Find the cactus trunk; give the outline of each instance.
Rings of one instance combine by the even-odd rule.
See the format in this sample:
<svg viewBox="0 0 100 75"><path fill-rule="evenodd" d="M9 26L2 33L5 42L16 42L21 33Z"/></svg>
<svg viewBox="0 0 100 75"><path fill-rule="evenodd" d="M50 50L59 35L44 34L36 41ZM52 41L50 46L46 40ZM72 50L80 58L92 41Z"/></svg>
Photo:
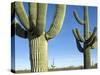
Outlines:
<svg viewBox="0 0 100 75"><path fill-rule="evenodd" d="M91 64L90 53L90 48L86 48L88 49L85 49L83 55L84 53L84 69L86 69L90 68Z"/></svg>
<svg viewBox="0 0 100 75"><path fill-rule="evenodd" d="M91 57L90 52L90 47L91 46L87 47L87 43L84 42L84 53L83 51L84 57L84 69L86 69L90 68L91 64L90 57ZM89 37L89 27L88 14L88 8L86 6L84 9L84 38L86 41Z"/></svg>
<svg viewBox="0 0 100 75"><path fill-rule="evenodd" d="M48 71L48 48L47 50L48 46L47 40L46 40L44 35L41 35L41 36L31 39L29 39L29 43L30 53L30 57L31 71L34 72L43 72Z"/></svg>

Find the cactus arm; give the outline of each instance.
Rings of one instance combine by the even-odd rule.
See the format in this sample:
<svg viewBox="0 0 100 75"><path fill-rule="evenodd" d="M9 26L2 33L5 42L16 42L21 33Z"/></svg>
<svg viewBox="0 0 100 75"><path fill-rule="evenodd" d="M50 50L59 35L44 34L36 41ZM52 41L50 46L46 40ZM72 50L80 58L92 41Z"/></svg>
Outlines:
<svg viewBox="0 0 100 75"><path fill-rule="evenodd" d="M74 36L76 40L79 40L78 35L77 37L76 29L73 29L72 31Z"/></svg>
<svg viewBox="0 0 100 75"><path fill-rule="evenodd" d="M93 47L93 43L94 45L97 40L97 37L95 36L92 41L88 43L86 47L90 47L89 46L93 48L92 45ZM95 47L94 46L94 48L95 48Z"/></svg>
<svg viewBox="0 0 100 75"><path fill-rule="evenodd" d="M86 40L86 43L88 43L95 37L97 30L97 28L95 26L94 29L91 35L91 32L90 34L90 38Z"/></svg>
<svg viewBox="0 0 100 75"><path fill-rule="evenodd" d="M78 41L83 42L84 42L84 39L81 37L79 32L77 28L75 29L72 30L72 31L74 35L74 36Z"/></svg>
<svg viewBox="0 0 100 75"><path fill-rule="evenodd" d="M39 3L38 3L37 16L37 23L36 27L37 35L40 35L44 32L46 23L46 19L47 7L49 5L42 3L43 4Z"/></svg>
<svg viewBox="0 0 100 75"><path fill-rule="evenodd" d="M94 39L96 37L96 41L92 44L91 49L97 48L97 36L96 36L97 28L95 27L92 33L90 31L90 37L86 42L88 43Z"/></svg>
<svg viewBox="0 0 100 75"><path fill-rule="evenodd" d="M73 29L72 31L76 40L77 47L81 53L82 51L83 53L83 49L79 41L79 37L77 36L76 29Z"/></svg>
<svg viewBox="0 0 100 75"><path fill-rule="evenodd" d="M31 24L30 29L33 25L35 27L36 26L37 14L37 3L30 3L28 4L29 6L29 14L30 26Z"/></svg>
<svg viewBox="0 0 100 75"><path fill-rule="evenodd" d="M92 44L91 49L97 48L97 39L96 39L96 41L94 42L94 44ZM97 37L96 37L97 38Z"/></svg>
<svg viewBox="0 0 100 75"><path fill-rule="evenodd" d="M15 34L19 36L19 37L26 38L27 38L27 31L23 29L17 21L16 17L12 22L11 27L11 36L12 38Z"/></svg>
<svg viewBox="0 0 100 75"><path fill-rule="evenodd" d="M47 40L48 40L56 36L60 31L62 27L64 20L66 9L66 5L56 5L56 13L54 17L54 19L48 32L46 32L46 36Z"/></svg>
<svg viewBox="0 0 100 75"><path fill-rule="evenodd" d="M16 31L16 35L17 35L22 38L25 38L26 40L27 36L27 31L24 30L19 24L20 23L16 23L16 29L15 27Z"/></svg>
<svg viewBox="0 0 100 75"><path fill-rule="evenodd" d="M84 21L80 19L76 11L73 12L75 18L79 24L84 25Z"/></svg>
<svg viewBox="0 0 100 75"><path fill-rule="evenodd" d="M84 51L84 50L81 45L79 41L77 39L76 41L77 47L80 52L83 53Z"/></svg>
<svg viewBox="0 0 100 75"><path fill-rule="evenodd" d="M79 31L76 27L76 32L80 42L84 42L83 36L82 38Z"/></svg>
<svg viewBox="0 0 100 75"><path fill-rule="evenodd" d="M25 28L25 29L29 29L29 22L28 17L24 9L23 3L21 2L16 2L15 5L15 10L17 11L15 11L20 21Z"/></svg>

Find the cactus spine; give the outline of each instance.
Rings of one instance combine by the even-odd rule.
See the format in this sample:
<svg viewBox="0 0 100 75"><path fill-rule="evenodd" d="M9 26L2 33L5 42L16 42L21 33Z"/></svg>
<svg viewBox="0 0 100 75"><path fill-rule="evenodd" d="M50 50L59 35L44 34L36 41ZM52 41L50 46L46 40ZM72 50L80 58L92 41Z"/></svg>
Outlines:
<svg viewBox="0 0 100 75"><path fill-rule="evenodd" d="M49 40L56 36L60 31L62 27L64 19L66 9L66 5L57 4L56 7L56 12L51 26L48 32L45 32L46 17L47 11L47 7L48 5L43 3L39 4L41 3L28 3L29 7L29 15L28 17L26 13L22 2L15 2L15 10L17 17L18 15L19 20L25 29L22 28L18 22L16 22L16 27L15 25L16 31L16 35L17 35L23 38L28 38L29 40L30 55L31 71L34 72L41 72L48 71L48 40Z"/></svg>
<svg viewBox="0 0 100 75"><path fill-rule="evenodd" d="M84 8L84 20L81 20L78 15L76 11L73 12L75 18L79 24L83 25L84 29L84 35L82 38L81 36L78 29L77 28L72 30L75 38L76 40L77 47L82 54L83 52L84 60L84 68L87 69L91 67L91 60L90 49L96 48L96 46L97 42L96 44L97 40L96 33L97 29L95 26L94 29L92 33L90 32L89 31L89 23L88 12L88 8L86 5ZM82 43L84 44L81 44Z"/></svg>

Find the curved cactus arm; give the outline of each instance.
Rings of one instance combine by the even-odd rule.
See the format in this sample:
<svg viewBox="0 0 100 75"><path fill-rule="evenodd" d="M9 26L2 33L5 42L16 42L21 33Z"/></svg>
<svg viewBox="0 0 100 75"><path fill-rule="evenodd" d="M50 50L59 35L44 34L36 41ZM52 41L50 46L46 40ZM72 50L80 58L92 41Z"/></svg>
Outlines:
<svg viewBox="0 0 100 75"><path fill-rule="evenodd" d="M48 4L40 3L36 4L38 5L37 8L38 6L37 13L37 23L36 27L37 35L41 35L45 30L46 20L46 16Z"/></svg>
<svg viewBox="0 0 100 75"><path fill-rule="evenodd" d="M92 43L91 49L97 48L97 38L95 42L94 43L93 45Z"/></svg>
<svg viewBox="0 0 100 75"><path fill-rule="evenodd" d="M97 37L95 36L93 40L90 44L92 48L96 48L97 46Z"/></svg>
<svg viewBox="0 0 100 75"><path fill-rule="evenodd" d="M76 27L76 32L80 42L84 42L83 36L82 38L79 31Z"/></svg>
<svg viewBox="0 0 100 75"><path fill-rule="evenodd" d="M37 14L37 3L28 3L29 7L29 16L30 26L31 24L30 29L33 25L35 27L36 26Z"/></svg>
<svg viewBox="0 0 100 75"><path fill-rule="evenodd" d="M97 37L95 36L92 40L92 41L87 44L86 48L89 47L91 47L92 49L93 43L94 45L97 40Z"/></svg>
<svg viewBox="0 0 100 75"><path fill-rule="evenodd" d="M76 11L76 9L73 13L75 18L79 24L84 25L84 21L80 19Z"/></svg>
<svg viewBox="0 0 100 75"><path fill-rule="evenodd" d="M90 35L89 39L86 40L86 43L89 43L91 40L92 42L92 40L95 36L97 31L97 27L94 27L94 29L92 33L90 31Z"/></svg>
<svg viewBox="0 0 100 75"><path fill-rule="evenodd" d="M11 36L12 38L15 34L19 36L19 37L26 38L27 38L27 31L23 29L17 21L17 19L15 18L12 23L11 26Z"/></svg>
<svg viewBox="0 0 100 75"><path fill-rule="evenodd" d="M15 27L16 31L16 35L18 35L18 36L26 39L27 37L27 31L24 30L19 24L20 23L16 23L16 29Z"/></svg>
<svg viewBox="0 0 100 75"><path fill-rule="evenodd" d="M81 37L79 32L77 28L75 29L72 30L72 31L74 35L74 36L78 41L83 42L84 42L84 39Z"/></svg>
<svg viewBox="0 0 100 75"><path fill-rule="evenodd" d="M56 36L60 31L62 27L64 20L66 9L66 5L63 5L59 4L61 5L56 5L56 13L54 17L54 19L51 26L49 30L46 34L46 36L47 40L48 40Z"/></svg>
<svg viewBox="0 0 100 75"><path fill-rule="evenodd" d="M91 49L93 49L97 47L97 41L95 41L95 42L91 47ZM89 36L93 35L91 34L93 33L89 32ZM88 41L85 42L90 43ZM94 37L95 37L95 36L94 35Z"/></svg>
<svg viewBox="0 0 100 75"><path fill-rule="evenodd" d="M25 28L25 29L29 29L29 20L27 15L24 9L23 3L21 2L15 2L15 10L17 11L15 11L20 21Z"/></svg>
<svg viewBox="0 0 100 75"><path fill-rule="evenodd" d="M78 35L77 37L76 29L73 29L72 31L76 40L79 40Z"/></svg>
<svg viewBox="0 0 100 75"><path fill-rule="evenodd" d="M79 51L83 53L84 51L84 50L81 45L79 41L77 39L76 41L77 47Z"/></svg>

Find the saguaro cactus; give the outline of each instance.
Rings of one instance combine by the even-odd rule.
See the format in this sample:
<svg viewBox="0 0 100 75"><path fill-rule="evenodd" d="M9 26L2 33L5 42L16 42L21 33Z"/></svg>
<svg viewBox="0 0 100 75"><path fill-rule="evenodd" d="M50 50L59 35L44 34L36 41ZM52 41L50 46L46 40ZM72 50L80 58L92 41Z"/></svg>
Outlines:
<svg viewBox="0 0 100 75"><path fill-rule="evenodd" d="M53 61L52 66L51 64L52 69L55 69L56 66L55 65L54 58Z"/></svg>
<svg viewBox="0 0 100 75"><path fill-rule="evenodd" d="M27 38L29 41L30 55L31 71L34 72L41 72L48 71L48 40L49 40L56 36L60 31L62 27L64 19L66 9L66 5L57 4L56 7L56 12L52 23L50 28L48 32L45 32L46 18L47 10L47 6L49 5L42 3L28 3L29 11L29 15L28 17L23 6L23 3L21 2L15 2L15 12L19 19L19 20L25 29L22 28L18 22L16 22L16 27L15 25L16 31L16 35L17 35L23 38Z"/></svg>
<svg viewBox="0 0 100 75"><path fill-rule="evenodd" d="M76 19L79 24L83 25L84 29L84 35L82 38L81 36L78 29L77 28L72 30L76 40L77 47L82 54L83 52L84 58L84 67L85 69L90 68L91 64L91 58L90 53L90 49L96 48L96 46L97 42L96 44L97 39L96 34L97 29L95 26L93 32L91 32L93 33L89 32L89 23L88 12L88 8L86 5L84 8L84 20L81 20L78 15L76 11L72 12L74 13L75 20Z"/></svg>

